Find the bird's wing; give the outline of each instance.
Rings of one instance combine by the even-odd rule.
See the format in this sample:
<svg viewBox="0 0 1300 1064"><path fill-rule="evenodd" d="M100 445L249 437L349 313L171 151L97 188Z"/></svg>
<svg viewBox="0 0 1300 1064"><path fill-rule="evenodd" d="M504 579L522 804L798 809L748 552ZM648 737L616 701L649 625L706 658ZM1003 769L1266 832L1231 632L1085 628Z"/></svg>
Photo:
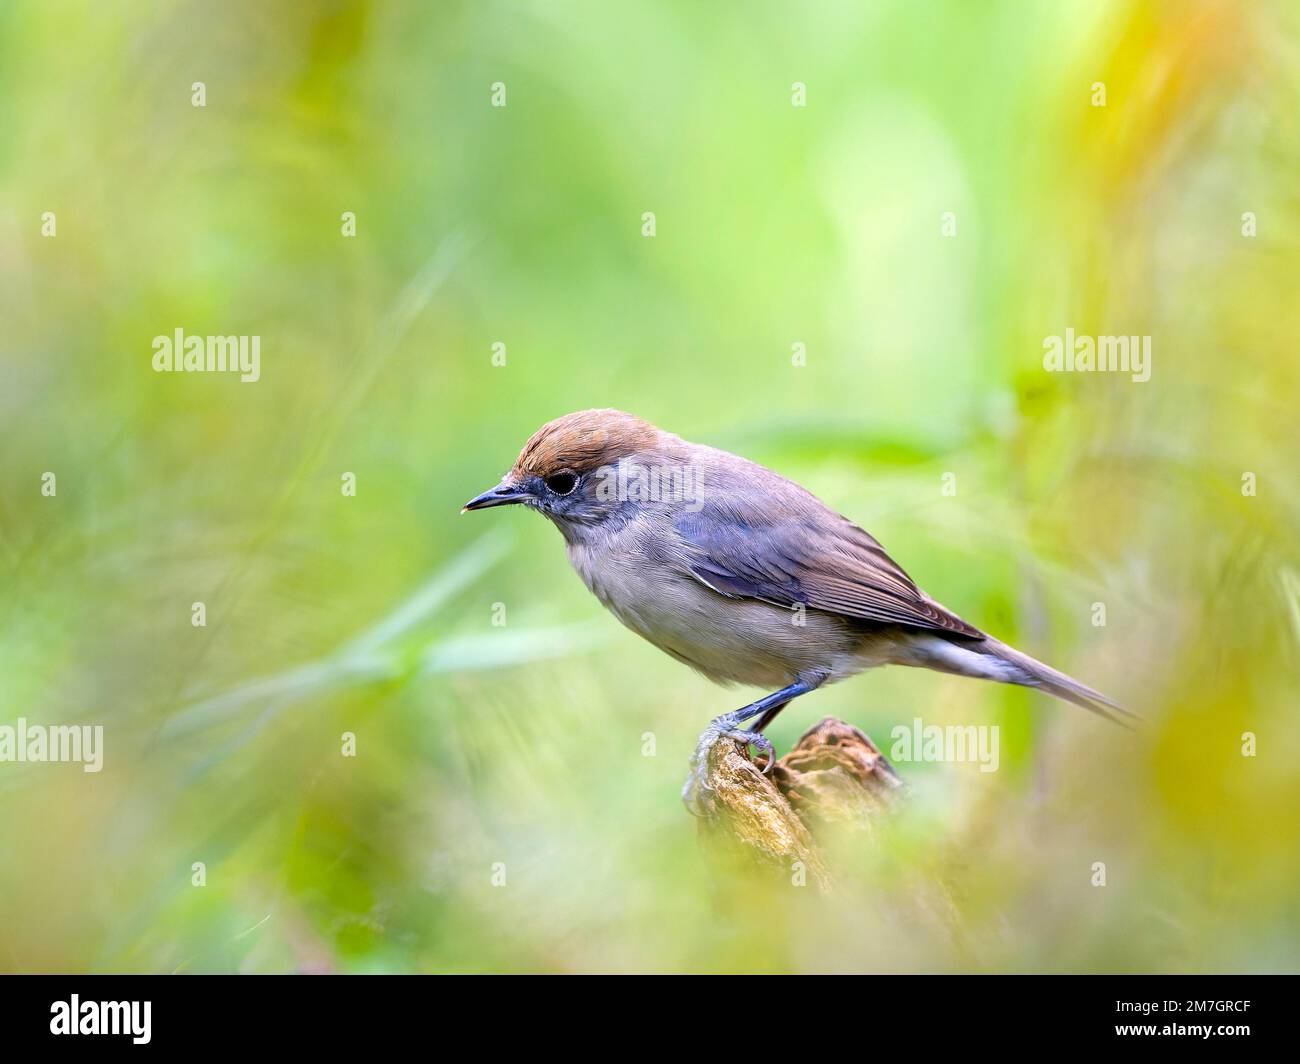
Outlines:
<svg viewBox="0 0 1300 1064"><path fill-rule="evenodd" d="M800 604L807 608L854 618L976 637L984 634L929 599L868 533L809 497L793 513L790 506L780 506L774 514L755 507L738 508L733 500L708 502L697 512L681 512L673 522L685 548L686 564L693 577L717 592L730 597L755 599L790 609Z"/></svg>

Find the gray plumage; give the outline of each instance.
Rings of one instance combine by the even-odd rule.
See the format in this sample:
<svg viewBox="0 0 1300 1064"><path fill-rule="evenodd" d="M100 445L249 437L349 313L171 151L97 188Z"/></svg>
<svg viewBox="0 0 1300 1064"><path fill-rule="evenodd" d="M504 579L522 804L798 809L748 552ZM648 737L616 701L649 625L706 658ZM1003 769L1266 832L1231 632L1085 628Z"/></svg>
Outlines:
<svg viewBox="0 0 1300 1064"><path fill-rule="evenodd" d="M1098 692L987 635L926 595L871 536L798 485L763 466L724 451L688 442L617 410L593 410L567 415L542 427L530 440L502 484L467 504L467 510L515 502L535 508L555 523L565 537L570 561L589 589L629 629L712 679L774 689L799 685L798 693L881 665L900 664L1036 688L1114 720L1125 711ZM768 720L784 702L766 710Z"/></svg>

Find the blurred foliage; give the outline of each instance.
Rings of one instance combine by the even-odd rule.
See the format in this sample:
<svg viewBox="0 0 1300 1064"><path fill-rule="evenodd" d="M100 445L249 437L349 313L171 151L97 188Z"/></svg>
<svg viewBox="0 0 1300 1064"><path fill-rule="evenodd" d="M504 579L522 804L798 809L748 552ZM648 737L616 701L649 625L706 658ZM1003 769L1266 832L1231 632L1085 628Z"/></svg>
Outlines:
<svg viewBox="0 0 1300 1064"><path fill-rule="evenodd" d="M105 769L0 764L0 969L21 971L1296 970L1300 930L1298 380L1300 16L1294 4L1083 2L394 2L101 4L33 1L0 4L0 721L103 723ZM555 531L527 513L457 514L462 501L492 484L541 421L586 406L616 406L790 474L874 533L921 584L962 615L1116 696L1151 721L1141 738L1026 692L909 670L884 670L802 699L770 729L779 749L826 713L860 724L880 742L911 718L1002 726L1002 766L903 764L914 799L878 844L844 846L842 893L711 879L677 795L694 737L710 717L741 703L619 628L569 572ZM1065 331L1153 335L1152 380L1043 372L1042 339ZM174 331L261 336L262 380L151 372L152 337ZM791 83L807 83L807 107L791 107Z"/></svg>

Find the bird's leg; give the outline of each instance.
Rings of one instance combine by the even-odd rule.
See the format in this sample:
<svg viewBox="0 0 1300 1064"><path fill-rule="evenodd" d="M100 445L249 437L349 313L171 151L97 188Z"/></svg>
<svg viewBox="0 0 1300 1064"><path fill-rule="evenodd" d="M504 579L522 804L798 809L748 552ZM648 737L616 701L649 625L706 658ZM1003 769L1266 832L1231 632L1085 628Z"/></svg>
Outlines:
<svg viewBox="0 0 1300 1064"><path fill-rule="evenodd" d="M785 702L770 708L754 723L750 726L749 730L754 733L763 733L770 724L780 712L789 702Z"/></svg>
<svg viewBox="0 0 1300 1064"><path fill-rule="evenodd" d="M776 760L773 746L759 729L772 719L778 711L795 698L818 687L825 678L824 674L818 674L807 678L803 678L757 701L714 719L701 735L691 762L691 770L682 792L683 800L691 812L702 816L701 795L707 790L708 752L719 738L726 737L736 740L747 750L750 745L766 754L765 773L771 770ZM762 717L752 730L745 730L740 726L755 717Z"/></svg>
<svg viewBox="0 0 1300 1064"><path fill-rule="evenodd" d="M751 745L764 752L768 758L763 770L769 772L775 760L772 744L761 734L762 729L786 705L795 698L816 688L823 681L821 676L808 679L801 679L776 692L746 706L714 719L701 737L696 753L697 760L721 735L733 738L747 747ZM751 730L745 730L740 726L754 717L761 718Z"/></svg>

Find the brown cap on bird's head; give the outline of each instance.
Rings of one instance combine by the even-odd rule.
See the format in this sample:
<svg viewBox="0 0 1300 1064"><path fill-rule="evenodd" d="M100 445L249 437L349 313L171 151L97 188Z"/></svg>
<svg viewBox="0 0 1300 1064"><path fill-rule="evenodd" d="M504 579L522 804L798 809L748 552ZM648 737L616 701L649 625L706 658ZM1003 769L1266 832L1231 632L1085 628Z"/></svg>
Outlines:
<svg viewBox="0 0 1300 1064"><path fill-rule="evenodd" d="M544 424L527 442L512 469L498 486L470 500L463 510L475 510L516 503L537 504L539 499L566 495L573 491L581 475L605 466L610 466L631 455L652 452L663 454L680 445L682 441L629 414L614 409L594 409L569 414ZM536 487L543 483L552 495Z"/></svg>
<svg viewBox="0 0 1300 1064"><path fill-rule="evenodd" d="M651 424L624 412L612 409L593 409L568 414L544 424L526 443L512 470L512 478L535 476L545 477L563 469L579 474L615 463L626 456L653 449L663 434Z"/></svg>

